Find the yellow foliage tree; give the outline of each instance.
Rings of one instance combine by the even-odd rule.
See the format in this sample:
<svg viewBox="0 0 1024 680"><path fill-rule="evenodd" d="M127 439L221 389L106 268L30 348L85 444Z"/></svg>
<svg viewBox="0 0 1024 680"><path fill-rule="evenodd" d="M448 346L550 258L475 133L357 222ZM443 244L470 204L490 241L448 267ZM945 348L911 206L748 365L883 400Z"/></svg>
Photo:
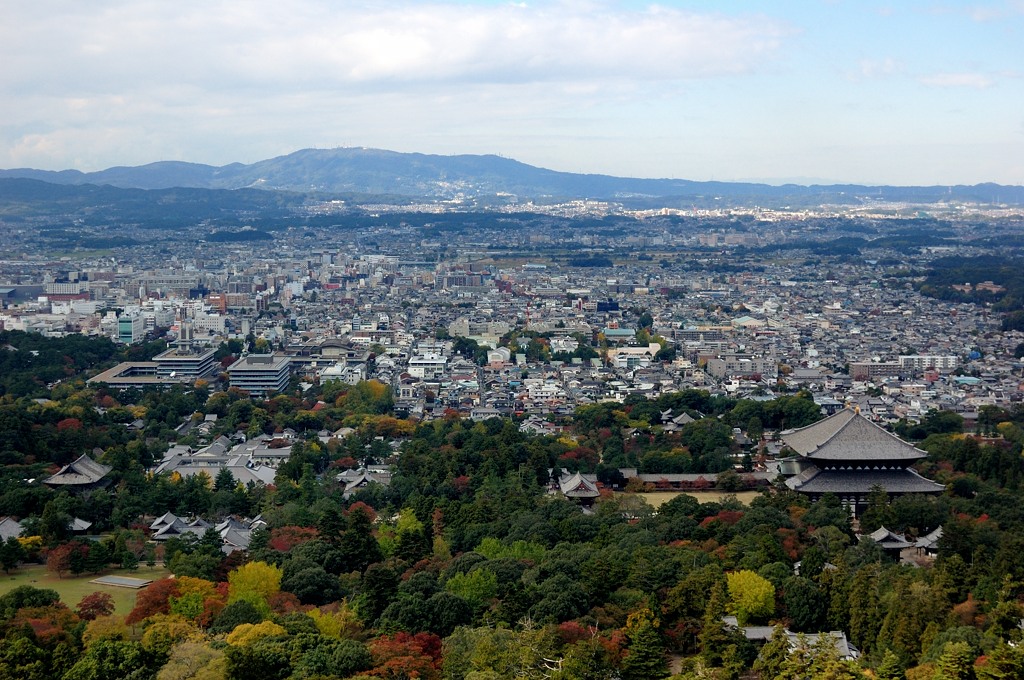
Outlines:
<svg viewBox="0 0 1024 680"><path fill-rule="evenodd" d="M243 565L228 574L228 602L232 603L243 599L249 601L262 611L269 611L269 598L280 591L283 570L279 567L259 561Z"/></svg>
<svg viewBox="0 0 1024 680"><path fill-rule="evenodd" d="M345 600L335 605L325 608L311 610L306 613L314 622L318 630L322 635L338 639L363 639L363 626L355 612Z"/></svg>
<svg viewBox="0 0 1024 680"><path fill-rule="evenodd" d="M741 626L753 619L763 619L769 617L774 613L775 595L775 589L771 582L751 570L741 570L726 574L728 591L730 601L727 607L729 613L736 616Z"/></svg>
<svg viewBox="0 0 1024 680"><path fill-rule="evenodd" d="M199 638L203 635L196 626L181 615L173 614L157 614L150 617L141 640L142 647L152 653L159 655L167 655L175 644L195 638Z"/></svg>
<svg viewBox="0 0 1024 680"><path fill-rule="evenodd" d="M87 624L82 634L83 645L87 648L99 640L128 640L130 636L129 627L125 624L124 616L109 615L98 617Z"/></svg>
<svg viewBox="0 0 1024 680"><path fill-rule="evenodd" d="M270 637L274 637L287 635L285 628L271 621L264 621L258 624L244 623L239 625L227 636L226 640L229 645L245 647L250 646L259 640Z"/></svg>

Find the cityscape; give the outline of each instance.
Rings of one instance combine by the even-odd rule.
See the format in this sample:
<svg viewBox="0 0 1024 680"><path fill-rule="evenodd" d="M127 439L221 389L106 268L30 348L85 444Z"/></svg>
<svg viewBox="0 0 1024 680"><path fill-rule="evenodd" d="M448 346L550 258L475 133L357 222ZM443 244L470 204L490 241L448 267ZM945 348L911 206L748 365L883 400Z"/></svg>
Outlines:
<svg viewBox="0 0 1024 680"><path fill-rule="evenodd" d="M152 2L5 2L0 23L0 579L0 680L988 680L1024 678L1024 146L1021 0L706 3L675 0L453 0Z"/></svg>

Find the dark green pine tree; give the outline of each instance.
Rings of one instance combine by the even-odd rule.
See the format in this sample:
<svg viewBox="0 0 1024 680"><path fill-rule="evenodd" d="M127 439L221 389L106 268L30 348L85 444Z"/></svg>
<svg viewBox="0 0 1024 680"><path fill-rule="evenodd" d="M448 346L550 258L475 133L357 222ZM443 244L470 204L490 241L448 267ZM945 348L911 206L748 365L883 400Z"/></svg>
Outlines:
<svg viewBox="0 0 1024 680"><path fill-rule="evenodd" d="M626 627L626 636L629 642L626 655L622 664L622 680L643 680L667 677L669 673L665 655L665 649L658 628L659 621L654 616L650 609L644 608L629 615Z"/></svg>
<svg viewBox="0 0 1024 680"><path fill-rule="evenodd" d="M726 613L727 592L724 581L718 581L714 585L702 619L702 627L698 639L699 647L702 655L708 665L716 667L721 665L725 650L732 642L731 637L726 629L723 619Z"/></svg>
<svg viewBox="0 0 1024 680"><path fill-rule="evenodd" d="M850 591L849 612L849 627L851 639L858 648L866 653L874 649L880 627L882 622L879 604L878 585L878 575L879 567L873 564L864 566L856 573Z"/></svg>
<svg viewBox="0 0 1024 680"><path fill-rule="evenodd" d="M779 678L790 654L790 640L781 624L776 626L770 639L762 648L753 668L759 673L761 678Z"/></svg>

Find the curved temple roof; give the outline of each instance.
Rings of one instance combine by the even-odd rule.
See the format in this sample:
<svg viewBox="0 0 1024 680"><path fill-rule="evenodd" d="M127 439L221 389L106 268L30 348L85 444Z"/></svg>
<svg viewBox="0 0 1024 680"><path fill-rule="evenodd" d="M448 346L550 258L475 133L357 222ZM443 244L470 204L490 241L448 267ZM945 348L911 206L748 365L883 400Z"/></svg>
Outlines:
<svg viewBox="0 0 1024 680"><path fill-rule="evenodd" d="M926 457L927 453L903 441L851 409L844 409L825 419L806 427L781 433L783 440L801 456L810 460L825 461L905 461L909 463Z"/></svg>

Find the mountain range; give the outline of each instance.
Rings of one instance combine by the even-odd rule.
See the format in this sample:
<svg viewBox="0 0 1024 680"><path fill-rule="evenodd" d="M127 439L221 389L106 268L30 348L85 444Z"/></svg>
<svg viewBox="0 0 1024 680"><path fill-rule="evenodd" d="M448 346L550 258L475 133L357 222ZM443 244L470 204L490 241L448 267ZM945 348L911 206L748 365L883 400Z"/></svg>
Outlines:
<svg viewBox="0 0 1024 680"><path fill-rule="evenodd" d="M432 155L361 148L307 149L250 164L235 163L219 167L178 161L162 161L134 167L114 167L94 172L21 169L0 170L0 178L28 178L61 185L104 185L135 189L195 188L232 190L246 188L337 195L367 194L400 196L432 200L464 197L474 199L512 195L522 200L592 199L618 201L633 205L714 205L747 204L803 206L829 204L846 205L888 201L927 204L943 202L1024 205L1024 187L993 184L911 187L847 185L773 185L737 182L703 182L680 179L645 179L561 172L540 168L496 155Z"/></svg>

